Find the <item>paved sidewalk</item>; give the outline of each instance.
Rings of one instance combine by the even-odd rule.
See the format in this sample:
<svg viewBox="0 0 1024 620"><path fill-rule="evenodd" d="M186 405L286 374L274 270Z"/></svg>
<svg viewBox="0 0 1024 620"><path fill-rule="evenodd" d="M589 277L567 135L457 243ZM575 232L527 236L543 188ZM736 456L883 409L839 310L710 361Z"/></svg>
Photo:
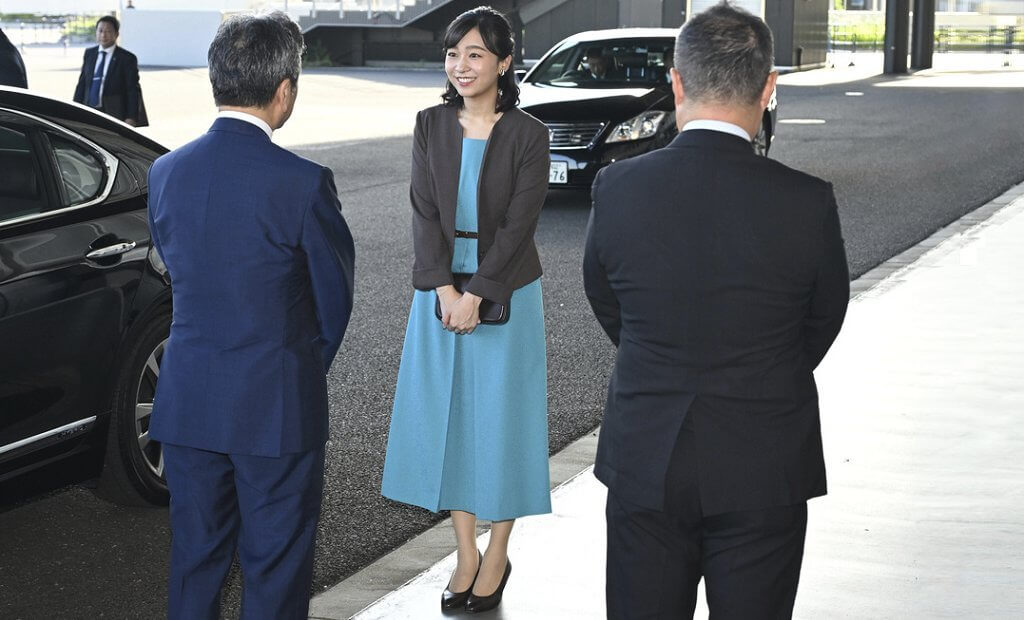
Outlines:
<svg viewBox="0 0 1024 620"><path fill-rule="evenodd" d="M851 307L842 333L817 374L831 494L811 502L807 548L795 614L796 618L1022 618L1024 609L1024 276L1024 183L854 282ZM604 489L590 473L596 437L592 434L553 458L553 479L562 480L575 467L580 473L554 491L554 514L519 521L510 548L514 569L501 607L487 618L532 619L603 618ZM441 617L438 598L455 564L450 525L446 522L313 600L311 617L337 619L354 616L360 620ZM702 603L696 617L708 615Z"/></svg>

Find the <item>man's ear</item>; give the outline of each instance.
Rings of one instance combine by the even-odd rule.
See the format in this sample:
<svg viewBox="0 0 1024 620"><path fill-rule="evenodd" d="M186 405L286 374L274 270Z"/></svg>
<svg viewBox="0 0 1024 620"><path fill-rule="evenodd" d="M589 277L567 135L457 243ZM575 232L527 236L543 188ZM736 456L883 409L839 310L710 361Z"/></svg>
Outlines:
<svg viewBox="0 0 1024 620"><path fill-rule="evenodd" d="M674 97L674 104L677 108L684 102L686 97L682 78L678 71L674 68L670 68L670 72L672 85L672 89Z"/></svg>
<svg viewBox="0 0 1024 620"><path fill-rule="evenodd" d="M777 71L771 71L767 79L760 98L760 106L762 109L767 108L773 93L775 92L777 80L779 75Z"/></svg>
<svg viewBox="0 0 1024 620"><path fill-rule="evenodd" d="M292 95L295 86L290 78L284 78L279 84L275 91L273 102L286 107Z"/></svg>

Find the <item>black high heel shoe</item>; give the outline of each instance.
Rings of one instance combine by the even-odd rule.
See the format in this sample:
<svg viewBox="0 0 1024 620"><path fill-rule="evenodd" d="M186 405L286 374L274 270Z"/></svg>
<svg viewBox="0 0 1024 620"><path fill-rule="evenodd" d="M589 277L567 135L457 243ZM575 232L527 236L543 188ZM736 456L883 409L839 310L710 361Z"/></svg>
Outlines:
<svg viewBox="0 0 1024 620"><path fill-rule="evenodd" d="M506 560L506 567L501 581L498 587L492 594L485 596L479 596L472 593L472 587L470 593L465 605L465 610L470 613L478 613L488 611L497 608L501 601L503 591L509 578L511 571L511 564L510 560Z"/></svg>
<svg viewBox="0 0 1024 620"><path fill-rule="evenodd" d="M470 596L482 563L482 554L478 551L478 568L473 580L468 589L462 592L452 592L449 587L446 587L442 594L441 605L442 611L448 611L458 609L465 606ZM451 579L447 585L451 586Z"/></svg>

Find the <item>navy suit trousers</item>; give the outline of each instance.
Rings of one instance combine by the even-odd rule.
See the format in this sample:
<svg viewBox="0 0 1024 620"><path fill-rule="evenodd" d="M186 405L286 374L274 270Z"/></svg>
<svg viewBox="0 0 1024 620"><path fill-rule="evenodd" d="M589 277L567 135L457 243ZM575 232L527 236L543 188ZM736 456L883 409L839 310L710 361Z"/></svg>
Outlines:
<svg viewBox="0 0 1024 620"><path fill-rule="evenodd" d="M170 513L172 540L168 617L172 620L216 620L220 614L220 592L237 548L243 579L242 620L307 618L312 576L315 539L322 499L325 448L273 457L226 454L164 443L165 470L171 496Z"/></svg>

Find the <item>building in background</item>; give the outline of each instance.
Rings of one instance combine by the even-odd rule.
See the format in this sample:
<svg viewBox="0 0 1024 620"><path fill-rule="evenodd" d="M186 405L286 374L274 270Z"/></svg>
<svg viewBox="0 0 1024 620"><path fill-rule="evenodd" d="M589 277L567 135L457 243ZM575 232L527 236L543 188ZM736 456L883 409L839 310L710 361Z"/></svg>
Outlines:
<svg viewBox="0 0 1024 620"><path fill-rule="evenodd" d="M275 2L297 17L311 44L324 51L334 64L355 65L402 62L436 63L441 61L441 43L445 27L458 14L480 4L479 0L343 0L339 2ZM492 0L488 4L508 15L519 35L520 47L518 60L537 59L557 42L572 34L588 30L624 27L679 27L688 15L693 15L715 4L719 0ZM776 64L780 66L819 66L824 63L827 45L829 0L733 0L736 4L765 19L776 36Z"/></svg>
<svg viewBox="0 0 1024 620"><path fill-rule="evenodd" d="M288 11L306 34L308 65L395 65L404 63L438 65L442 62L441 44L446 25L461 12L487 2L508 15L518 36L517 62L536 60L561 39L582 31L626 27L679 27L685 19L715 4L719 0L343 0L330 2L307 0L133 0L134 10L124 11L125 0L0 0L0 12L63 15L78 14L83 24L99 14L121 10L123 43L136 51L142 66L205 66L207 48L219 22L236 11L275 8ZM824 65L828 52L845 49L879 50L884 36L884 0L731 0L738 5L765 19L775 35L775 64L780 67L812 68ZM1024 52L1024 0L936 0L937 51ZM82 35L63 37L70 29L57 23L36 23L30 28L8 23L3 25L13 39L29 43L81 42ZM91 23L75 27L91 40Z"/></svg>

